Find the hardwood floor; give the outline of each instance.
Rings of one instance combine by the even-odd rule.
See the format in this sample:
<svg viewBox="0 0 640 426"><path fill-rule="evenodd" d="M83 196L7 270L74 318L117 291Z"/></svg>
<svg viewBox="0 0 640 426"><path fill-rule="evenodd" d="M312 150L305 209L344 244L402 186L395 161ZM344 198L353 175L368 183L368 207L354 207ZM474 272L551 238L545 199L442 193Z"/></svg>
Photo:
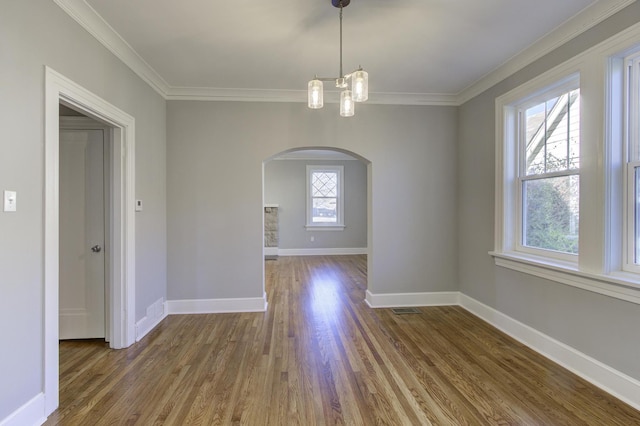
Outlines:
<svg viewBox="0 0 640 426"><path fill-rule="evenodd" d="M640 425L640 413L484 323L460 307L419 308L420 314L396 315L387 309L370 310L363 301L366 287L366 258L362 256L310 257L287 257L265 263L269 306L267 313L253 313L170 316L140 342L125 350L109 350L103 341L69 341L60 343L60 407L48 420L45 425L214 425L221 424L274 425L377 424L400 425L505 425L574 425Z"/></svg>

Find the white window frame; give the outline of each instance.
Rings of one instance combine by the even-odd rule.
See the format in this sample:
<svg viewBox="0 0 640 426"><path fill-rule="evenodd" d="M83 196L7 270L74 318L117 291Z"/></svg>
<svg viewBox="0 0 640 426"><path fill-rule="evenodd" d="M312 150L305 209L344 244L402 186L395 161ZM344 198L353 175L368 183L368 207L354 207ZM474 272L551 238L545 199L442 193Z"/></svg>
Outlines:
<svg viewBox="0 0 640 426"><path fill-rule="evenodd" d="M623 193L623 219L622 243L624 258L624 262L622 266L623 271L634 273L640 273L640 264L635 263L636 242L635 237L636 233L635 210L635 169L640 167L640 119L638 115L640 111L640 48L624 58L624 105L621 112L624 131L623 146L620 148L624 166Z"/></svg>
<svg viewBox="0 0 640 426"><path fill-rule="evenodd" d="M306 170L306 230L342 231L345 227L344 214L344 166L340 165L307 165ZM338 184L336 201L337 217L336 223L313 223L313 200L311 188L312 176L314 172L335 172L338 176Z"/></svg>
<svg viewBox="0 0 640 426"><path fill-rule="evenodd" d="M501 153L502 173L496 173L497 187L502 188L502 201L495 206L502 211L502 216L496 224L496 229L501 228L500 241L496 241L496 247L502 247L501 251L512 252L520 256L530 256L538 258L546 258L576 266L578 262L578 255L531 247L522 245L524 220L523 203L523 182L532 180L532 176L526 176L525 166L524 129L521 128L523 112L530 107L559 95L580 87L579 74L574 73L544 86L528 88L517 92L506 102L497 101L496 116L501 118L497 123L497 129L502 129L502 137L496 147ZM564 171L544 174L545 178L567 176L579 174L579 170L572 169Z"/></svg>
<svg viewBox="0 0 640 426"><path fill-rule="evenodd" d="M563 285L568 285L640 305L640 273L628 268L628 246L627 235L629 206L626 200L628 192L627 141L629 125L625 116L625 58L634 53L640 53L640 24L623 32L583 52L496 98L495 123L496 144L495 203L495 231L494 250L489 252L496 265ZM580 218L580 254L577 263L516 251L513 244L514 218L509 213L517 205L511 186L504 183L515 176L512 164L507 161L514 147L505 143L515 130L511 117L515 112L513 106L531 94L573 75L580 74L581 105Z"/></svg>

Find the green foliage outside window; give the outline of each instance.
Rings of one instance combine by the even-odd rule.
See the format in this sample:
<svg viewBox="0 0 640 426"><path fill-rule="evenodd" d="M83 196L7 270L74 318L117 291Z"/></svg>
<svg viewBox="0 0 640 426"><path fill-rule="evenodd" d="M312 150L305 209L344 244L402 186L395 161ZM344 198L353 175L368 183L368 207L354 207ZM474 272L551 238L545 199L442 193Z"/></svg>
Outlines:
<svg viewBox="0 0 640 426"><path fill-rule="evenodd" d="M572 212L571 207L567 201L567 193L570 189L563 191L563 185L548 179L528 181L526 185L525 237L524 245L532 247L574 254L578 254L578 225L577 214Z"/></svg>

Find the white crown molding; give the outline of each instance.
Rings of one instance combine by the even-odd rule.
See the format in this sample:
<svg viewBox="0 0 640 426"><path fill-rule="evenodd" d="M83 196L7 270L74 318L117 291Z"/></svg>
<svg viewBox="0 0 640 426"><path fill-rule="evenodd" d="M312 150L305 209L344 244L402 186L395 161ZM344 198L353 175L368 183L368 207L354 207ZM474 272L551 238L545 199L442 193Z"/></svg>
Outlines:
<svg viewBox="0 0 640 426"><path fill-rule="evenodd" d="M172 87L84 0L54 0L54 2L91 34L142 79L167 100L274 102L306 102L306 91L298 90L273 90L188 87ZM476 96L548 53L634 2L636 0L600 0L563 24L539 40L457 94L401 93L371 93L367 103L386 105L443 106L459 106ZM338 97L329 96L325 103L338 103Z"/></svg>
<svg viewBox="0 0 640 426"><path fill-rule="evenodd" d="M282 102L307 103L307 90L276 90L254 89L236 89L193 87L171 87L165 96L167 100L225 101L268 102ZM443 94L396 93L370 93L367 104L398 105L424 105L457 106L457 99L455 95ZM339 104L339 92L326 91L325 104Z"/></svg>
<svg viewBox="0 0 640 426"><path fill-rule="evenodd" d="M83 0L54 0L55 3L94 37L165 99L170 86L101 16L88 4Z"/></svg>
<svg viewBox="0 0 640 426"><path fill-rule="evenodd" d="M528 65L586 31L637 0L601 0L566 21L557 28L508 60L503 64L463 90L456 97L456 104L461 105L487 90Z"/></svg>
<svg viewBox="0 0 640 426"><path fill-rule="evenodd" d="M214 101L266 102L307 102L307 92L298 90L279 90L257 89L220 88L198 87L170 87L166 94L166 100Z"/></svg>

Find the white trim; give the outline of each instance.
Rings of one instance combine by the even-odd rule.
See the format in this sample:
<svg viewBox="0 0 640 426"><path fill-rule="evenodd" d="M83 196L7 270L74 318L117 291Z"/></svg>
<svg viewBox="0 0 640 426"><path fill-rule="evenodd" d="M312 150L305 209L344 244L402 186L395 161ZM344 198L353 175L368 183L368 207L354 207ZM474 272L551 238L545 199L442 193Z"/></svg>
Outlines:
<svg viewBox="0 0 640 426"><path fill-rule="evenodd" d="M301 249L279 249L277 254L280 256L307 256L322 255L326 256L337 255L359 255L368 253L368 248L364 247L365 248L323 248Z"/></svg>
<svg viewBox="0 0 640 426"><path fill-rule="evenodd" d="M621 372L579 351L476 300L460 292L410 293L388 294L374 294L367 290L366 295L366 304L373 308L437 306L457 305L549 359L553 361L596 386L637 409L640 409L640 381Z"/></svg>
<svg viewBox="0 0 640 426"><path fill-rule="evenodd" d="M220 313L262 312L266 312L267 306L266 292L263 297L253 298L235 298L213 299L170 300L166 302L166 310L168 315L181 314L197 314Z"/></svg>
<svg viewBox="0 0 640 426"><path fill-rule="evenodd" d="M111 260L111 307L110 342L113 348L127 347L135 341L135 218L134 214L135 154L135 122L134 118L48 67L45 67L45 114L44 253L44 311L43 316L44 344L43 365L44 377L45 415L51 414L59 404L58 395L58 338L59 302L58 298L59 240L59 169L59 103L63 102L96 119L113 127L114 131L113 144L112 201Z"/></svg>
<svg viewBox="0 0 640 426"><path fill-rule="evenodd" d="M375 294L367 290L365 301L369 307L374 308L405 307L434 306L441 306L458 305L459 301L459 292L435 292L380 294Z"/></svg>
<svg viewBox="0 0 640 426"><path fill-rule="evenodd" d="M323 230L340 231L344 229L345 225L344 218L345 190L344 165L324 165L306 164L306 226L307 230ZM312 185L312 175L315 173L324 173L326 172L337 175L336 208L336 223L313 222L313 202L314 198L323 198L313 196L311 187Z"/></svg>
<svg viewBox="0 0 640 426"><path fill-rule="evenodd" d="M55 3L88 32L99 42L109 50L145 82L165 99L170 88L168 84L106 21L84 0L54 0Z"/></svg>
<svg viewBox="0 0 640 426"><path fill-rule="evenodd" d="M197 87L172 87L84 0L54 0L55 3L157 92L167 100L232 101L267 102L306 102L307 91L303 90L264 90ZM569 20L559 27L507 61L502 65L456 94L428 93L370 93L368 104L402 105L419 105L459 106L577 36L635 1L636 0L600 0ZM338 102L338 96L329 96L328 103Z"/></svg>
<svg viewBox="0 0 640 426"><path fill-rule="evenodd" d="M164 298L160 298L146 309L146 317L144 317L136 323L136 342L140 341L143 338L161 322L167 315L165 305Z"/></svg>
<svg viewBox="0 0 640 426"><path fill-rule="evenodd" d="M637 274L626 274L620 273L613 275L600 275L579 271L576 267L559 262L550 262L542 259L536 260L529 256L519 256L515 254L489 252L495 259L495 264L499 266L574 287L633 303L640 304L640 280Z"/></svg>
<svg viewBox="0 0 640 426"><path fill-rule="evenodd" d="M264 247L264 255L267 256L277 256L279 255L279 251L278 247Z"/></svg>
<svg viewBox="0 0 640 426"><path fill-rule="evenodd" d="M524 50L520 52L492 71L456 95L456 104L461 105L485 91L549 53L631 4L636 0L600 0L563 24Z"/></svg>
<svg viewBox="0 0 640 426"><path fill-rule="evenodd" d="M46 421L47 415L44 415L45 409L45 398L43 393L39 393L34 397L8 416L0 421L0 426L14 426L37 425L41 425Z"/></svg>
<svg viewBox="0 0 640 426"><path fill-rule="evenodd" d="M224 88L196 87L170 87L166 95L167 100L217 101L258 102L280 102L307 103L307 90L230 89ZM453 94L423 93L370 93L367 104L390 105L436 106L458 106L457 95ZM325 96L325 104L339 104L339 93L335 91L335 96Z"/></svg>
<svg viewBox="0 0 640 426"><path fill-rule="evenodd" d="M544 356L559 364L570 371L635 408L640 410L640 381L622 373L595 359L549 336L463 294L460 294L460 306L483 320Z"/></svg>
<svg viewBox="0 0 640 426"><path fill-rule="evenodd" d="M503 183L502 171L513 174L512 170L505 170L503 155L510 155L509 144L503 143L513 130L504 127L513 109L510 105L528 93L534 92L536 88L547 86L573 73L581 71L588 87L582 89L583 95L593 98L599 93L598 88L601 80L603 92L611 92L607 78L607 72L611 73L613 59L617 58L640 43L640 23L637 23L561 64L497 98L495 119L496 133L495 232L494 251L490 253L498 265L528 273L609 296L636 303L640 295L640 276L615 270L621 268L620 249L617 245L618 238L611 238L611 232L621 231L622 227L614 220L617 214L612 207L613 203L620 203L620 196L611 185L615 183L610 163L614 159L609 140L604 147L607 163L597 170L591 165L590 174L585 173L580 177L591 182L606 180L603 186L595 186L599 190L588 193L591 199L602 199L604 204L602 215L595 223L602 227L601 232L592 228L594 235L603 234L602 250L595 250L587 244L581 252L579 266L563 264L557 261L542 261L534 256L526 256L514 252L508 233L514 229L511 218L507 215L513 195ZM611 132L616 126L609 121L600 125L602 133L592 129L582 133L583 140L592 150L599 145L598 133L608 138L620 134ZM590 115L584 119L585 126L593 124L594 120L604 121L607 113L604 109L605 103L610 106L612 93L607 93L602 103L585 109ZM597 64L601 65L602 69L597 69Z"/></svg>
<svg viewBox="0 0 640 426"><path fill-rule="evenodd" d="M333 224L331 225L326 225L314 224L312 225L305 225L305 229L308 231L312 232L319 231L342 231L347 227L344 225L337 225Z"/></svg>

